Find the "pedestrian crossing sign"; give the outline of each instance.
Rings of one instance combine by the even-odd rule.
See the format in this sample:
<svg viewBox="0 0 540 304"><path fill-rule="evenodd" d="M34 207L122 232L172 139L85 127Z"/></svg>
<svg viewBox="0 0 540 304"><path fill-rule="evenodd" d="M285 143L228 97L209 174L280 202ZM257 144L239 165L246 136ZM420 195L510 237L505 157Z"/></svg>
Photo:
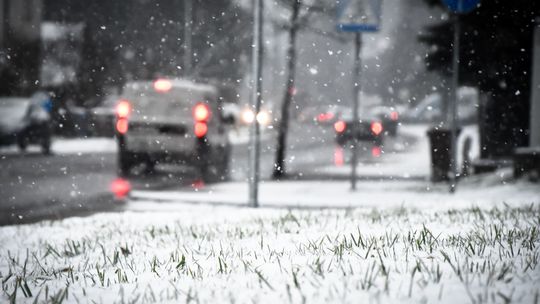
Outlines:
<svg viewBox="0 0 540 304"><path fill-rule="evenodd" d="M351 32L375 32L379 30L380 26L382 6L382 0L337 0L338 3L337 10L338 29L342 31Z"/></svg>

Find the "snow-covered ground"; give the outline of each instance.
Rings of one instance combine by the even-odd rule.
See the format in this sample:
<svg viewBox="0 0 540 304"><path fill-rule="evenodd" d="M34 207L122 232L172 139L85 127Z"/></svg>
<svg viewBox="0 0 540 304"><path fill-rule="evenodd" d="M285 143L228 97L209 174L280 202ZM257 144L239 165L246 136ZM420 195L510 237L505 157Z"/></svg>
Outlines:
<svg viewBox="0 0 540 304"><path fill-rule="evenodd" d="M58 154L99 153L113 153L117 151L117 145L116 141L112 138L88 138L84 139L56 139L54 140L51 148L53 152Z"/></svg>
<svg viewBox="0 0 540 304"><path fill-rule="evenodd" d="M520 182L498 191L494 185L486 187L487 193L509 193L497 202L495 194L491 195L491 203L484 205L485 200L472 199L467 203L468 195L449 196L439 193L439 197L446 197L443 202L412 189L408 190L409 196L395 199L389 206L382 199L367 206L358 208L301 210L286 207L253 209L227 205L185 204L180 196L174 204L156 203L131 203L134 207L123 213L106 213L84 218L0 228L0 280L3 286L0 301L7 301L16 294L18 302L31 303L35 300L56 302L139 303L215 302L372 303L475 303L494 302L535 303L539 296L540 200L529 184ZM284 191L285 197L298 201L316 196L315 187L302 184L297 187L292 182L274 186L274 191ZM364 199L363 192L351 193L344 187L332 195L342 201L341 196L368 200L373 193L383 191L374 189ZM524 193L505 204L512 191ZM327 205L334 201L327 192ZM397 191L391 184L385 191ZM222 194L216 189L215 198Z"/></svg>
<svg viewBox="0 0 540 304"><path fill-rule="evenodd" d="M77 154L100 153L113 153L117 151L117 144L113 138L77 138L73 139L59 138L53 138L51 148L51 152L54 154L59 154L63 155L68 154ZM16 154L21 152L16 145L2 147L0 149L0 154L6 155L9 154ZM41 148L37 145L30 145L26 148L28 153L41 153Z"/></svg>
<svg viewBox="0 0 540 304"><path fill-rule="evenodd" d="M166 192L134 191L123 212L96 214L88 217L16 226L0 227L0 303L15 298L21 303L50 302L143 303L147 302L170 303L184 302L329 303L538 303L540 296L540 192L538 185L522 180L514 181L507 169L495 173L461 179L455 194L449 194L447 184L434 184L425 179L382 179L359 180L356 191L351 191L348 181L300 181L262 182L260 190L261 209L246 208L248 186L239 182L202 186L198 184L183 191ZM414 168L427 161L425 155L411 153L408 160L415 165L390 161L379 169L391 175ZM421 137L412 151L425 153Z"/></svg>

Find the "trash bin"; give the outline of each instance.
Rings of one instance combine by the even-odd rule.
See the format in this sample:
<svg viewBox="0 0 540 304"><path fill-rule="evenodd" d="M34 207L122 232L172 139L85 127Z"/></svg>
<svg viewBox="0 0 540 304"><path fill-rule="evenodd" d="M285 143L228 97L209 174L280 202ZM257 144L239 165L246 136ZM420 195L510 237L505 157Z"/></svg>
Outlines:
<svg viewBox="0 0 540 304"><path fill-rule="evenodd" d="M451 160L450 150L451 144L451 130L441 128L437 129L433 128L428 130L427 133L430 143L431 165L431 171L432 181L436 182L445 181L449 181L449 176ZM457 132L458 137L461 130L458 127Z"/></svg>

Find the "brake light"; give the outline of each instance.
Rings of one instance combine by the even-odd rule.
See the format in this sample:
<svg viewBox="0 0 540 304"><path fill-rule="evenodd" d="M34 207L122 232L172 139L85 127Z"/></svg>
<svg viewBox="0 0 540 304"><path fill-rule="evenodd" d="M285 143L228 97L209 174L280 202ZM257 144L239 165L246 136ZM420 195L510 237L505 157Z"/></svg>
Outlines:
<svg viewBox="0 0 540 304"><path fill-rule="evenodd" d="M207 123L211 116L210 109L207 104L201 102L195 105L192 111L192 114L195 121L194 128L194 133L196 137L201 138L205 136L208 131L208 127Z"/></svg>
<svg viewBox="0 0 540 304"><path fill-rule="evenodd" d="M344 121L340 120L334 124L334 128L336 132L341 133L345 131L346 127L346 123Z"/></svg>
<svg viewBox="0 0 540 304"><path fill-rule="evenodd" d="M205 136L208 130L208 127L206 123L204 122L196 122L194 126L194 135L195 133L196 137L201 138Z"/></svg>
<svg viewBox="0 0 540 304"><path fill-rule="evenodd" d="M116 123L116 128L118 132L118 133L123 134L127 133L128 129L128 122L127 118L119 118Z"/></svg>
<svg viewBox="0 0 540 304"><path fill-rule="evenodd" d="M391 120L396 121L398 120L399 116L398 112L396 111L392 111L390 114L390 116Z"/></svg>
<svg viewBox="0 0 540 304"><path fill-rule="evenodd" d="M154 88L157 92L164 93L170 91L172 87L172 84L170 80L166 79L156 79L158 80L154 81Z"/></svg>
<svg viewBox="0 0 540 304"><path fill-rule="evenodd" d="M127 100L123 99L118 102L118 103L116 107L116 116L117 114L116 128L117 132L121 134L125 134L128 130L128 118L132 110L131 103Z"/></svg>
<svg viewBox="0 0 540 304"><path fill-rule="evenodd" d="M383 127L381 123L377 121L371 123L371 130L374 135L378 135L383 131Z"/></svg>
<svg viewBox="0 0 540 304"><path fill-rule="evenodd" d="M333 119L334 118L334 114L330 112L326 112L328 113L321 113L317 116L317 120L320 122L325 122Z"/></svg>
<svg viewBox="0 0 540 304"><path fill-rule="evenodd" d="M210 110L207 104L202 103L198 103L193 109L193 117L196 122L207 122L210 118L210 114L211 116Z"/></svg>
<svg viewBox="0 0 540 304"><path fill-rule="evenodd" d="M119 119L120 118L127 118L131 112L131 105L128 100L123 99L119 101L116 107L116 113Z"/></svg>

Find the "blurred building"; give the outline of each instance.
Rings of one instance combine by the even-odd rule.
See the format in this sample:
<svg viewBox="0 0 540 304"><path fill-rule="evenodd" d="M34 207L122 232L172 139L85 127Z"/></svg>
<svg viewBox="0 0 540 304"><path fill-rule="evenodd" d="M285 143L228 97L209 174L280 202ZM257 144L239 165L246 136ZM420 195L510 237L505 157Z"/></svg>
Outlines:
<svg viewBox="0 0 540 304"><path fill-rule="evenodd" d="M43 10L43 0L0 0L0 94L4 95L23 94L27 94L35 89L39 84L40 48L40 33Z"/></svg>

